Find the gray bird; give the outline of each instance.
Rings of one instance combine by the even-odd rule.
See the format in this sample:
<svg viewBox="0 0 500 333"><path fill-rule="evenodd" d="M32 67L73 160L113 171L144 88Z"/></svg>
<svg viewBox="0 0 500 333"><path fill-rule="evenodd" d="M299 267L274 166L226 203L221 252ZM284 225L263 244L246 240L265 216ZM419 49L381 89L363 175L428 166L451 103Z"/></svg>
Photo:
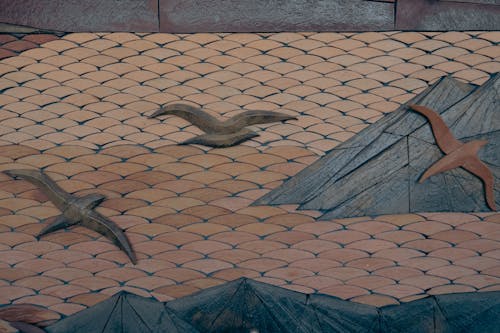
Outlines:
<svg viewBox="0 0 500 333"><path fill-rule="evenodd" d="M233 146L254 137L259 136L255 132L245 128L246 126L291 120L296 118L286 114L270 111L257 110L244 112L234 116L224 121L220 121L200 108L184 104L174 103L164 107L150 115L149 118L154 118L163 115L174 115L183 118L206 133L187 140L180 144L198 144L213 147L226 147Z"/></svg>
<svg viewBox="0 0 500 333"><path fill-rule="evenodd" d="M73 226L78 224L101 234L110 240L123 251L127 254L133 264L135 264L137 260L127 237L124 233L117 225L94 210L106 197L100 194L89 194L79 198L68 193L61 188L49 177L41 171L35 170L22 169L4 171L7 175L24 179L37 186L62 213L51 223L42 229L38 236L39 237L57 230Z"/></svg>

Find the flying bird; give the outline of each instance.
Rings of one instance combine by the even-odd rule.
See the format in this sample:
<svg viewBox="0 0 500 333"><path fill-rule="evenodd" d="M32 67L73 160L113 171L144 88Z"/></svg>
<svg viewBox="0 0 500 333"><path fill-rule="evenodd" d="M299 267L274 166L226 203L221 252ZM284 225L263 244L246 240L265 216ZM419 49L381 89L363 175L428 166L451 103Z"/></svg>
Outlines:
<svg viewBox="0 0 500 333"><path fill-rule="evenodd" d="M425 171L418 182L421 183L433 175L460 167L466 170L481 179L484 185L486 201L489 208L494 211L496 210L494 191L494 177L488 166L481 161L478 156L478 150L489 142L485 140L475 140L465 143L457 140L439 114L432 110L426 107L412 104L408 106L413 110L419 113L428 119L437 144L445 156L439 160Z"/></svg>
<svg viewBox="0 0 500 333"><path fill-rule="evenodd" d="M8 176L24 179L37 186L62 213L56 220L43 228L38 237L42 236L51 232L78 224L95 231L101 234L110 240L123 251L127 254L133 264L136 264L136 258L129 241L127 237L124 233L117 225L94 210L106 197L100 194L89 194L82 197L76 197L68 193L61 188L49 177L41 171L37 170L32 170L22 169L4 171Z"/></svg>
<svg viewBox="0 0 500 333"><path fill-rule="evenodd" d="M259 110L243 112L224 121L220 121L200 108L184 104L175 103L168 105L153 113L149 118L154 118L163 115L174 115L183 118L206 133L187 140L180 144L199 144L214 147L227 147L235 145L259 135L255 132L245 128L246 126L291 120L296 118L289 115L271 111L265 111Z"/></svg>

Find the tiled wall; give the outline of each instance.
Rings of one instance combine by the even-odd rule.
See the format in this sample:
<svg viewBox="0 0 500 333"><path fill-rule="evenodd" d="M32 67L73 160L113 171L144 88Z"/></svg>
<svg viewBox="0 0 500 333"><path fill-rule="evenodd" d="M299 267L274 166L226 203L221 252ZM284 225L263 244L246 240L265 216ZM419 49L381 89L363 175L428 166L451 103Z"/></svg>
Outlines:
<svg viewBox="0 0 500 333"><path fill-rule="evenodd" d="M498 290L499 214L444 213L372 217L318 222L319 211L296 211L296 206L248 206L255 200L315 161L318 157L415 96L442 75L450 75L468 83L481 84L500 68L499 32L390 32L354 33L196 34L74 33L58 37L1 35L0 53L8 56L0 61L0 169L42 168L67 191L78 195L99 192L109 197L98 209L126 231L140 260L137 266L131 265L125 255L104 238L80 226L36 240L35 236L50 219L59 213L41 192L27 182L0 175L0 304L35 303L64 314L74 313L123 289L165 300L178 297L243 276L305 292L320 292L375 305L393 304L437 293ZM201 106L217 117L229 117L244 109L278 110L297 116L297 121L255 127L260 136L239 146L225 149L211 149L200 146L177 146L179 142L202 132L180 118L149 119L145 116L167 103L180 101Z"/></svg>

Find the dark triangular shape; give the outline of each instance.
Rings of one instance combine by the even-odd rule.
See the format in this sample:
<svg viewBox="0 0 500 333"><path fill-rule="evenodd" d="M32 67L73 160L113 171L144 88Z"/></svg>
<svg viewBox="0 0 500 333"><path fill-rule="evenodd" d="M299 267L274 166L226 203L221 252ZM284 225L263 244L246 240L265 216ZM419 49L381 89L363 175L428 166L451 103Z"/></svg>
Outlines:
<svg viewBox="0 0 500 333"><path fill-rule="evenodd" d="M62 320L53 325L49 326L46 330L50 333L65 333L69 332L80 333L113 333L117 332L128 333L157 333L161 332L178 333L197 333L197 330L192 327L189 323L184 322L162 303L150 298L145 298L140 296L123 292L117 294L106 300L76 314Z"/></svg>
<svg viewBox="0 0 500 333"><path fill-rule="evenodd" d="M170 302L166 305L179 314L184 320L192 322L201 332L249 332L253 330L257 332L283 332L287 333L312 332L339 332L377 332L371 328L376 326L377 320L377 312L375 308L368 306L339 300L333 297L323 296L310 296L278 287L245 279L241 279L206 290L194 295Z"/></svg>
<svg viewBox="0 0 500 333"><path fill-rule="evenodd" d="M430 166L444 156L437 146L428 122L423 116L403 106L398 110L384 117L335 149L276 189L256 201L253 205L268 204L299 204L299 208L320 210L324 212L323 219L341 218L374 215L419 212L460 211L490 211L484 199L484 190L481 180L463 169L454 169L434 176L419 185L418 179ZM423 105L438 111L455 136L465 142L475 139L487 139L489 143L478 154L497 178L500 152L500 118L498 111L499 75L495 75L486 83L477 89L447 77L442 79L410 102ZM496 192L499 185L497 179Z"/></svg>

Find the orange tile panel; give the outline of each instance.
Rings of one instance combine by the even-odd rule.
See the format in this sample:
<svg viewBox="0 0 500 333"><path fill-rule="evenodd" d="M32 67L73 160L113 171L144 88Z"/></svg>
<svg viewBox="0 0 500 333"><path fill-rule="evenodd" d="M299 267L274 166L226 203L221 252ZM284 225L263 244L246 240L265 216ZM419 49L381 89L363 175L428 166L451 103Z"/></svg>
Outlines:
<svg viewBox="0 0 500 333"><path fill-rule="evenodd" d="M458 32L427 34L413 32L358 33L195 34L187 35L115 33L95 34L69 34L0 61L0 170L19 168L42 168L66 190L77 195L98 192L109 197L98 209L126 231L140 259L134 267L121 252L100 235L79 227L35 239L47 219L59 213L32 184L0 175L0 304L27 302L44 306L62 314L71 314L91 305L122 289L167 300L244 276L304 292L318 292L377 306L409 301L428 294L499 289L500 214L424 213L316 222L318 212L296 210L296 206L249 206L254 201L386 113L391 112L440 77L449 74L467 83L482 84L498 67L499 32L476 33ZM200 106L219 118L229 117L244 109L282 110L299 118L285 123L251 126L262 135L233 148L213 149L201 146L180 146L176 143L202 133L187 122L171 116L156 120L145 117L167 102L183 102Z"/></svg>

